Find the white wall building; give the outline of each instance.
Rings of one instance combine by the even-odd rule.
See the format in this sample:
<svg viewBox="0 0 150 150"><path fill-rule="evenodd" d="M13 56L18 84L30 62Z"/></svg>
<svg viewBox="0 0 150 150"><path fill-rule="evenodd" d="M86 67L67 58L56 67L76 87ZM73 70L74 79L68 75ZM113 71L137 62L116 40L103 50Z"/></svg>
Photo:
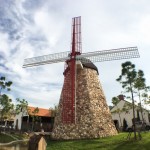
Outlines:
<svg viewBox="0 0 150 150"><path fill-rule="evenodd" d="M130 105L131 106L131 103L127 101L123 100L120 100L118 104L111 109L112 118L116 126L120 128L121 127L123 126L123 120L125 119L129 128L130 127L134 124L132 122L133 116L133 111L131 107L127 107L129 108L127 109L129 110L123 111L123 108L128 106ZM150 125L149 114L149 112L147 110L143 109L142 110L142 114L141 115L141 112L138 107L135 107L135 116L136 120L138 117L141 121L144 120L144 122L148 125ZM118 111L116 110L120 109L120 113L118 113ZM142 120L142 115L143 114L143 118Z"/></svg>
<svg viewBox="0 0 150 150"><path fill-rule="evenodd" d="M28 114L27 110L23 112L20 112L18 115L17 113L14 119L14 127L15 129L19 129L20 130L21 129L22 119L23 116L28 116Z"/></svg>

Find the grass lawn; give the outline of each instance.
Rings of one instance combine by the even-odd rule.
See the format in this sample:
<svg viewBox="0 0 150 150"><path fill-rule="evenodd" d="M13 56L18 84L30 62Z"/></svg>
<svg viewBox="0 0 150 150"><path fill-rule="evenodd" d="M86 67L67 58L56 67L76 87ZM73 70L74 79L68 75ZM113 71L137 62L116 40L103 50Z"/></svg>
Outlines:
<svg viewBox="0 0 150 150"><path fill-rule="evenodd" d="M142 133L142 140L139 140L135 141L132 139L133 137L133 132L132 134L131 140L126 140L128 133L120 133L119 135L111 137L103 138L99 139L83 140L65 141L47 141L47 149L45 150L150 150L150 132L144 132L146 133Z"/></svg>
<svg viewBox="0 0 150 150"><path fill-rule="evenodd" d="M9 136L4 134L0 134L0 143L8 143L14 140L13 138Z"/></svg>
<svg viewBox="0 0 150 150"><path fill-rule="evenodd" d="M27 139L28 137L25 134L16 134L16 133L12 133L11 134L9 133L9 135L6 134L0 133L0 143L9 143L9 142L16 141L16 140L23 140L23 139ZM13 136L12 138L11 136ZM10 135L10 136L9 136Z"/></svg>

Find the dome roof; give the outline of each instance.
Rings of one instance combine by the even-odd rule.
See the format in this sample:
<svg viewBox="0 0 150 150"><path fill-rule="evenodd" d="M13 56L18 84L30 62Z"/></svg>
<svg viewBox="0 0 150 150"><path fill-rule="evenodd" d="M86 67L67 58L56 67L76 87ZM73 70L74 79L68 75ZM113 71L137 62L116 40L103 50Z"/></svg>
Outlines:
<svg viewBox="0 0 150 150"><path fill-rule="evenodd" d="M80 60L83 66L83 67L88 68L90 68L96 70L99 75L98 68L93 64L94 63L90 61L90 59L85 58L81 58L81 60Z"/></svg>

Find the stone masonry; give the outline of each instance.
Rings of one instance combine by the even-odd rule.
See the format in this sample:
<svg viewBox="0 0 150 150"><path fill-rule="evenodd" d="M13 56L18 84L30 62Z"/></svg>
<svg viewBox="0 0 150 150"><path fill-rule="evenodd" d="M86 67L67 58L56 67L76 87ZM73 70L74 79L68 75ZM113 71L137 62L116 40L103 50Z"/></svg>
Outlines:
<svg viewBox="0 0 150 150"><path fill-rule="evenodd" d="M76 106L75 116L76 123L74 124L63 124L62 121L62 93L61 95L57 113L55 118L54 127L52 133L52 138L55 139L59 140L64 139L81 139L96 138L110 136L116 135L117 133L115 126L113 122L111 114L106 102L106 98L105 98L103 90L98 78L98 74L96 70L90 68L84 67L79 69L77 69L76 78L76 102L75 106Z"/></svg>

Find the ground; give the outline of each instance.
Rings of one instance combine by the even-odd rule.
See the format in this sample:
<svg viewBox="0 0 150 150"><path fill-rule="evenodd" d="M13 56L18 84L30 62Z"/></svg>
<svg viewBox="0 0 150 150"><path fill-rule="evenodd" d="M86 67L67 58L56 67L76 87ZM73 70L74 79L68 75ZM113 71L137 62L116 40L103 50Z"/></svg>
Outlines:
<svg viewBox="0 0 150 150"><path fill-rule="evenodd" d="M6 133L8 132L4 133L0 133L0 143L7 143L18 140L28 139L28 136L25 134L21 134L13 132L11 133Z"/></svg>
<svg viewBox="0 0 150 150"><path fill-rule="evenodd" d="M13 141L11 140L15 140L13 138L4 134L0 134L0 143L7 143Z"/></svg>
<svg viewBox="0 0 150 150"><path fill-rule="evenodd" d="M127 140L128 133L120 133L116 136L103 138L98 139L80 140L61 141L53 141L48 138L47 141L47 149L45 150L119 150L117 149L126 150L149 150L150 148L150 134L149 130L148 132L142 132L142 140L133 141L133 132L132 135L131 140ZM0 143L8 142L9 142L15 139L12 139L6 135L0 134ZM23 135L16 135L14 136L18 138L21 139L25 136Z"/></svg>
<svg viewBox="0 0 150 150"><path fill-rule="evenodd" d="M142 133L142 140L139 140L135 141L132 139L133 137L133 132L131 140L127 140L127 137L128 133L120 133L119 135L111 137L103 138L99 139L87 140L83 140L65 141L48 141L47 150L83 150L120 150L118 149L125 150L149 150L150 148L150 132L146 132Z"/></svg>

